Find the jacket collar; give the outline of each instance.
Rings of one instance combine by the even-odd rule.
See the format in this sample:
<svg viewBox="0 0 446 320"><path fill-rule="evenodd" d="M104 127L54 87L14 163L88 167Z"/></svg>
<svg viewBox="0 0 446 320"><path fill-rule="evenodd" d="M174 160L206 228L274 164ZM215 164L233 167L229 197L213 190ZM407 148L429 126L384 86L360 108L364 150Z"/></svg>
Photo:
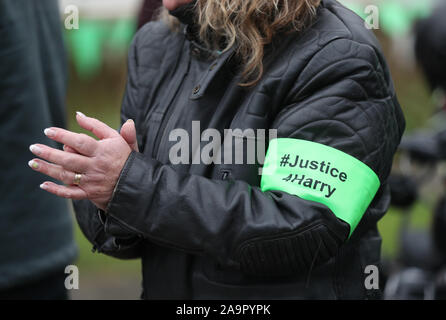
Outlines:
<svg viewBox="0 0 446 320"><path fill-rule="evenodd" d="M198 36L199 29L199 25L197 23L195 5L196 7L196 0L194 0L187 4L181 6L173 10L169 11L170 14L178 19L183 26L183 32L187 40L191 43L192 51L196 57L203 59L215 59L222 53L217 50L212 50L208 49Z"/></svg>
<svg viewBox="0 0 446 320"><path fill-rule="evenodd" d="M191 100L201 99L215 76L224 65L230 60L234 53L234 49L231 48L225 52L207 49L198 36L199 25L196 22L196 12L195 10L196 0L195 0L190 3L168 12L173 16L177 18L183 26L183 32L186 38L190 43L191 54L200 59L208 59L214 61L205 73L201 77L190 97Z"/></svg>
<svg viewBox="0 0 446 320"><path fill-rule="evenodd" d="M177 18L182 24L187 25L194 25L196 20L195 17L195 10L196 0L193 0L193 1L187 4L181 6L173 10L170 10L169 13L173 16Z"/></svg>

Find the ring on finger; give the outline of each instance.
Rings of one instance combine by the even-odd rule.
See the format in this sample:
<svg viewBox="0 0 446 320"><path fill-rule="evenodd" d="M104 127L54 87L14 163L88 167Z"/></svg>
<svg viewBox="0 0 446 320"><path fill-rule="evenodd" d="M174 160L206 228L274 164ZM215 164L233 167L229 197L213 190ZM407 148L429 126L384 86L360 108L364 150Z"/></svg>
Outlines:
<svg viewBox="0 0 446 320"><path fill-rule="evenodd" d="M81 183L82 178L82 174L78 173L75 173L75 175L73 181L73 185L79 186Z"/></svg>

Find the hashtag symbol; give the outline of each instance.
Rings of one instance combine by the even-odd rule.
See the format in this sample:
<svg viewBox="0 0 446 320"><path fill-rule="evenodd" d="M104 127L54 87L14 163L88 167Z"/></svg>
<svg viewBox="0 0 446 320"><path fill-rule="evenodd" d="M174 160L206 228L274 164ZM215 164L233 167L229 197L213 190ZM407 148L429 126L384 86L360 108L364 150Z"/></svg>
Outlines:
<svg viewBox="0 0 446 320"><path fill-rule="evenodd" d="M280 166L282 167L286 166L289 162L290 156L290 154L288 154L284 155L281 159Z"/></svg>

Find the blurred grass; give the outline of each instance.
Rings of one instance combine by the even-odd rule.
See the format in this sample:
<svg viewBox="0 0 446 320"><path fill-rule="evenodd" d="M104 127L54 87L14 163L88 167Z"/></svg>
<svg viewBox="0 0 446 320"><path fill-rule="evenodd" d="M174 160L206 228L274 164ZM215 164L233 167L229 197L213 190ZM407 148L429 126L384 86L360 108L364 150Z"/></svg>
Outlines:
<svg viewBox="0 0 446 320"><path fill-rule="evenodd" d="M424 125L431 116L435 109L435 106L429 88L421 71L416 65L411 66L404 65L404 59L400 59L395 53L391 39L385 36L380 31L376 31L376 35L383 48L383 52L389 66L397 95L399 101L405 116L406 122L406 132L409 132ZM404 52L401 56L411 56L415 59L411 54ZM410 46L406 50L412 50Z"/></svg>
<svg viewBox="0 0 446 320"><path fill-rule="evenodd" d="M379 221L378 226L380 232L383 239L382 250L382 256L392 258L397 255L399 247L399 234L404 215L409 214L400 209L390 208L390 209L383 218ZM411 210L409 221L410 221L410 226L415 229L429 229L432 216L430 206L419 201Z"/></svg>
<svg viewBox="0 0 446 320"><path fill-rule="evenodd" d="M113 128L118 129L120 125L120 114L121 104L125 89L126 77L126 63L125 57L123 57L111 65L103 67L100 74L96 77L88 80L82 80L77 77L74 69L71 65L67 99L67 124L69 129L78 132L90 133L81 128L77 123L75 119L75 112L80 111L89 116L99 119Z"/></svg>
<svg viewBox="0 0 446 320"><path fill-rule="evenodd" d="M410 132L417 128L424 125L426 121L430 118L435 108L429 89L421 73L418 69L404 71L394 67L393 77L395 81L395 87L398 95L399 101L403 109L406 119L406 132Z"/></svg>

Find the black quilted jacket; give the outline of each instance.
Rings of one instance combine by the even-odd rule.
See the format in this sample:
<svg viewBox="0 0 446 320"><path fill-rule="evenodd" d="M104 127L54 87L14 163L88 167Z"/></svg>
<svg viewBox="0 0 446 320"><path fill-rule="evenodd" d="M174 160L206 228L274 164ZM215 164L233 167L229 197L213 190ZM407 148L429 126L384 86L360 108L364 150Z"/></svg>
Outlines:
<svg viewBox="0 0 446 320"><path fill-rule="evenodd" d="M388 69L378 42L359 17L333 0L323 0L314 23L301 33L279 35L266 50L264 76L254 88L240 88L240 68L231 50L216 57L196 43L188 32L172 32L161 22L149 23L137 33L129 54L129 77L122 109L122 120L135 119L141 153L132 153L124 168L106 213L100 212L88 201L75 201L78 220L84 232L100 252L120 258L142 258L144 298L250 299L255 298L289 299L302 298L337 299L378 297L380 290L367 290L364 285L366 265L379 264L381 240L376 224L389 207L389 191L387 181L394 153L399 143L405 124ZM192 121L200 121L201 131L211 127L223 133L224 129L277 129L278 136L307 140L331 146L358 159L373 169L380 179L381 187L352 236L348 239L349 225L336 217L325 205L305 200L285 192L260 190L259 164L210 164L174 165L169 162L169 150L176 142L169 141L169 133L179 127L192 134ZM190 159L195 155L191 146Z"/></svg>

